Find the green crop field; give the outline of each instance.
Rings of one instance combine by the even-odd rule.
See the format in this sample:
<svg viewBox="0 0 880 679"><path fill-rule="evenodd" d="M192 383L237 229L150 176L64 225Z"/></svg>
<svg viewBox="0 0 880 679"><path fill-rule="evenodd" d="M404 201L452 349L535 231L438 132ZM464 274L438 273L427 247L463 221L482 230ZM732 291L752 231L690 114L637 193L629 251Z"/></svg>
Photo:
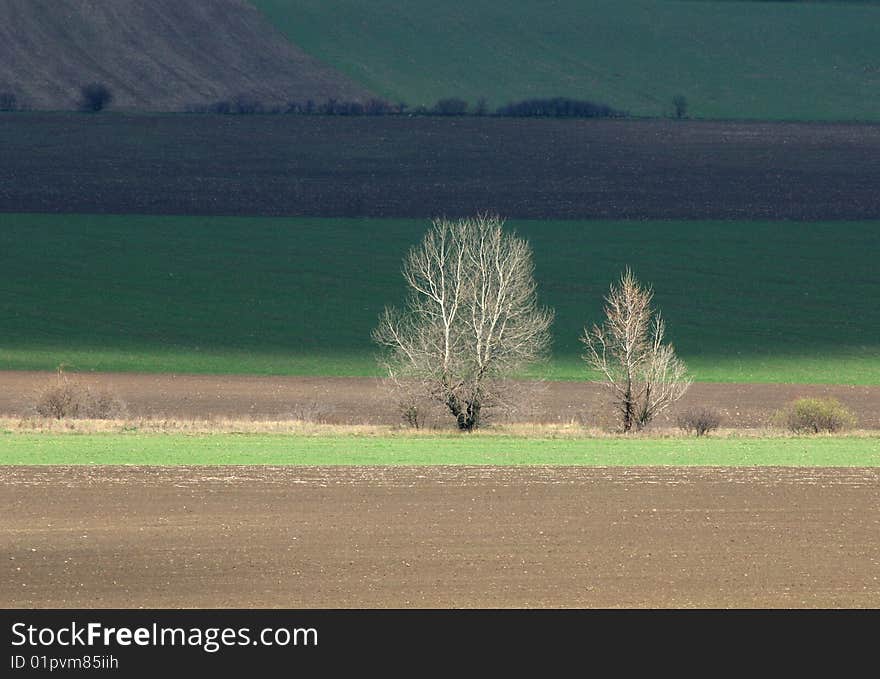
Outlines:
<svg viewBox="0 0 880 679"><path fill-rule="evenodd" d="M293 465L547 465L632 466L834 466L867 467L880 466L880 437L721 438L717 439L637 439L613 438L579 439L549 439L483 435L411 436L344 436L246 435L98 434L0 434L0 465L54 464L153 465L239 465L262 464Z"/></svg>
<svg viewBox="0 0 880 679"><path fill-rule="evenodd" d="M399 303L404 292L399 263L409 247L419 241L428 224L421 220L405 220L163 217L0 214L0 246L5 256L0 278L0 369L53 369L64 363L70 370L327 375L378 375L370 332L384 305ZM877 223L524 221L509 224L533 244L540 300L556 310L553 359L529 374L557 379L585 378L578 338L585 323L601 320L602 295L627 264L656 290L656 303L667 320L668 334L700 381L880 384L880 280L875 269L880 233Z"/></svg>
<svg viewBox="0 0 880 679"><path fill-rule="evenodd" d="M477 0L437 2L426 0L357 2L353 0L256 0L252 1L295 43L383 96L412 105L432 105L438 98L456 96L473 102L484 96L493 106L515 99L540 96L565 96L597 100L637 115L670 115L672 97L680 93L688 99L691 116L713 118L880 120L880 3L751 2L697 2L690 0L565 0L547 2Z"/></svg>

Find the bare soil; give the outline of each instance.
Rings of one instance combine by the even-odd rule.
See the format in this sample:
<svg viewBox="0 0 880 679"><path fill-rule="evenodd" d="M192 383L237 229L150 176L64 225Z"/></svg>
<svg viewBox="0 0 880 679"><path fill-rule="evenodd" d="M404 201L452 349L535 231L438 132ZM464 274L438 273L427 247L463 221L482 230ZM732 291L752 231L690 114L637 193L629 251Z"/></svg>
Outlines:
<svg viewBox="0 0 880 679"><path fill-rule="evenodd" d="M150 111L181 111L192 105L247 95L265 104L286 104L289 100L366 99L369 91L294 46L245 0L204 0L184 3L177 0L4 0L0 5L0 92L15 93L19 106L30 109L65 110L77 109L80 86L97 81L107 84L114 97L111 109ZM63 147L70 142L65 134Z"/></svg>
<svg viewBox="0 0 880 679"><path fill-rule="evenodd" d="M637 219L765 219L820 220L880 218L880 125L590 120L541 120L488 118L297 116L194 116L43 114L4 115L0 131L3 162L0 166L0 211L196 215L288 215L334 217L452 217L490 210L509 218L553 219L588 218Z"/></svg>
<svg viewBox="0 0 880 679"><path fill-rule="evenodd" d="M489 468L467 467L399 468L210 467L198 468L76 467L0 467L0 607L290 607L880 607L880 469L710 468Z"/></svg>
<svg viewBox="0 0 880 679"><path fill-rule="evenodd" d="M71 379L113 392L125 402L130 416L187 419L234 418L274 419L299 419L339 424L399 424L401 420L393 402L383 389L381 380L372 378L280 377L105 373L71 374ZM695 383L675 409L658 418L658 426L674 425L677 413L692 407L705 406L715 409L722 415L722 427L760 428L767 425L772 414L789 400L801 397L836 397L855 413L858 428L880 429L880 386ZM605 393L599 386L586 382L524 383L519 384L529 405L511 413L499 413L499 421L563 423L575 422L590 426L611 426ZM0 371L0 415L26 416L32 414L37 395L56 379L53 373ZM428 424L441 426L450 424L442 410L431 413Z"/></svg>

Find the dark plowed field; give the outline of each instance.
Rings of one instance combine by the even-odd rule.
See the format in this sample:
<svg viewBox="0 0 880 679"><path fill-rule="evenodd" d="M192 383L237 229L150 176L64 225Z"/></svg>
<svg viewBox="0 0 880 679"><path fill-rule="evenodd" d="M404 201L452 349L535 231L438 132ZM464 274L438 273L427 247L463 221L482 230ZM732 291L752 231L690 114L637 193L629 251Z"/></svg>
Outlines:
<svg viewBox="0 0 880 679"><path fill-rule="evenodd" d="M225 215L275 215L409 217L456 216L489 209L510 218L587 218L856 219L880 218L880 126L867 125L645 121L583 121L476 118L272 116L160 116L15 114L0 117L0 211Z"/></svg>
<svg viewBox="0 0 880 679"><path fill-rule="evenodd" d="M877 469L549 468L274 468L0 467L0 607L666 607L880 607L880 473Z"/></svg>

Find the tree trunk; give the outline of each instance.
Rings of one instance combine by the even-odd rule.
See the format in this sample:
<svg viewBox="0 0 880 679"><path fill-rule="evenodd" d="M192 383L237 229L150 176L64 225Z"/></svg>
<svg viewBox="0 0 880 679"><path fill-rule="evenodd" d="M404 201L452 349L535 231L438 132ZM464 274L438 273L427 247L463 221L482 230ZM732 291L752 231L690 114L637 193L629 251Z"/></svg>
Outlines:
<svg viewBox="0 0 880 679"><path fill-rule="evenodd" d="M454 396L449 396L446 403L456 420L457 425L460 430L469 432L479 427L481 406L480 402L477 400L462 403Z"/></svg>
<svg viewBox="0 0 880 679"><path fill-rule="evenodd" d="M622 405L623 407L623 430L625 434L631 431L635 414L635 404L633 403L632 386L631 380L627 380L627 382Z"/></svg>

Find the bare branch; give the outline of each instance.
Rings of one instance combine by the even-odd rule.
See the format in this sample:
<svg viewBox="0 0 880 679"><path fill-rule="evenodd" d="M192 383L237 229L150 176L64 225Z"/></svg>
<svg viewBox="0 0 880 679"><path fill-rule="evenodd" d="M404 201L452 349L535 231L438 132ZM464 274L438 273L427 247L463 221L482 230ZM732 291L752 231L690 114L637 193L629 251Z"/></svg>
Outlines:
<svg viewBox="0 0 880 679"><path fill-rule="evenodd" d="M651 308L653 289L641 285L630 270L626 269L618 283L612 285L606 298L605 323L585 330L581 340L586 348L584 359L591 368L601 374L605 383L612 394L612 400L620 416L623 430L629 432L634 425L638 430L645 426L657 415L683 396L691 383L685 364L677 357L671 344L664 344L665 325L659 312L655 315Z"/></svg>
<svg viewBox="0 0 880 679"><path fill-rule="evenodd" d="M538 306L531 251L528 242L503 230L503 222L498 216L480 215L474 218L455 221L436 219L419 247L411 249L404 262L403 275L410 291L404 311L386 310L373 333L374 340L387 351L383 361L390 375L417 381L425 391L448 408L463 430L478 426L483 409L503 404L505 393L513 393L497 386L523 367L545 356L549 348L553 312Z"/></svg>

